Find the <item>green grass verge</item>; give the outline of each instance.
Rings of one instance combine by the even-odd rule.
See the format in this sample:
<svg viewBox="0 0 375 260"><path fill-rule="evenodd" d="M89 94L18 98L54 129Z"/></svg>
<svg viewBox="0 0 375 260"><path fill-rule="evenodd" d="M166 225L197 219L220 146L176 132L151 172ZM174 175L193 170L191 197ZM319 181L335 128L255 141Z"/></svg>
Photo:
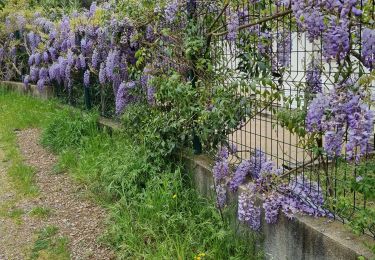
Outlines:
<svg viewBox="0 0 375 260"><path fill-rule="evenodd" d="M239 236L229 225L227 221L223 222L212 201L200 197L195 190L188 175L184 173L179 162L167 162L162 158L149 160L150 152L140 145L134 144L132 138L124 135L103 133L98 130L96 125L97 115L84 115L69 109L57 109L56 103L0 91L0 143L6 152L6 159L10 169L15 168L10 174L19 192L28 195L36 194L36 189L33 180L33 170L25 166L17 148L14 130L35 127L45 128L41 143L60 154L60 163L55 167L56 172L68 171L76 180L87 186L93 198L110 210L106 232L101 239L114 248L119 259L263 259L262 254L255 245L259 237L249 233ZM38 237L33 249L32 259L68 259L67 240L57 236L57 230L53 227L48 227L38 232ZM32 210L32 215L44 217L50 213L42 208Z"/></svg>
<svg viewBox="0 0 375 260"><path fill-rule="evenodd" d="M109 209L110 215L107 232L103 236L102 241L110 245L116 252L119 259L195 259L245 259L262 259L262 254L255 245L259 238L253 234L247 233L240 236L229 225L227 221L222 221L213 201L200 197L195 190L188 175L183 170L178 161L167 162L162 158L150 160L150 152L141 145L136 144L126 134L100 132L97 128L95 115L70 114L63 112L57 114L52 122L46 128L42 137L42 142L52 150L60 152L60 160L55 172L68 171L75 179L87 187L94 199Z"/></svg>
<svg viewBox="0 0 375 260"><path fill-rule="evenodd" d="M24 164L23 159L17 147L16 140L16 135L15 131L21 129L41 127L47 124L51 117L56 111L56 103L35 99L15 93L4 91L0 86L0 144L1 150L5 152L3 162L6 166L8 170L8 173L15 187L20 195L29 196L37 195L37 189L33 182L33 178L35 173L34 169Z"/></svg>

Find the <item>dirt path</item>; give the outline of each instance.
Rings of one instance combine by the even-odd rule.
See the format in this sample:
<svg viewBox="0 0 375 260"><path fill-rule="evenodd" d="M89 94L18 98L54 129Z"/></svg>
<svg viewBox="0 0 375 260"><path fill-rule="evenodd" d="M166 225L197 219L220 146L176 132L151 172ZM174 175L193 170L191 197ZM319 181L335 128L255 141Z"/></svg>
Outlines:
<svg viewBox="0 0 375 260"><path fill-rule="evenodd" d="M22 215L22 224L11 223L12 221L0 217L0 260L7 259L25 259L25 253L32 244L36 231L43 227L52 225L58 227L59 234L68 238L71 255L71 259L111 259L113 256L109 249L100 245L97 240L103 232L103 221L105 218L105 211L93 203L84 198L79 186L72 182L67 174L53 174L53 166L57 163L57 158L40 146L38 142L40 134L39 130L33 129L29 130L21 131L17 133L17 138L20 150L27 164L35 168L37 172L35 178L35 182L39 189L39 194L37 198L27 199L22 199L16 203L16 207L24 212L29 212L36 207L41 207L51 209L51 214L45 219L40 219L32 217L27 214ZM2 173L0 168L0 201L12 200L12 192L3 192L3 188L11 190L8 184L4 170Z"/></svg>

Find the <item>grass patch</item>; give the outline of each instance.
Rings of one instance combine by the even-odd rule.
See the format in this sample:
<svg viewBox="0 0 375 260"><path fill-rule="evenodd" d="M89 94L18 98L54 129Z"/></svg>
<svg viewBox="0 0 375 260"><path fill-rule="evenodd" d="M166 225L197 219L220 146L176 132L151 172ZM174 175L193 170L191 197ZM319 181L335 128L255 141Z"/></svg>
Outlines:
<svg viewBox="0 0 375 260"><path fill-rule="evenodd" d="M53 171L56 174L60 174L64 172L69 171L70 168L73 168L77 166L77 154L72 150L65 150L60 153L60 154L58 163L54 166Z"/></svg>
<svg viewBox="0 0 375 260"><path fill-rule="evenodd" d="M8 217L15 219L20 219L23 214L25 213L24 210L16 208L11 210L8 213Z"/></svg>
<svg viewBox="0 0 375 260"><path fill-rule="evenodd" d="M227 222L223 222L218 212L214 206L214 202L201 197L196 192L188 175L183 173L183 169L178 161L166 161L162 158L150 160L150 153L144 146L135 144L131 138L123 134L117 133L109 134L101 132L81 115L69 116L65 113L61 113L45 130L42 142L55 151L64 148L56 171L67 171L77 180L86 186L91 193L92 197L108 208L110 213L107 231L102 240L112 246L115 250L119 259L193 259L197 257L212 259L262 259L262 254L255 245L259 238L253 234L244 234L240 238ZM59 132L53 129L58 126ZM74 125L73 131L69 125ZM65 143L71 144L65 147Z"/></svg>
<svg viewBox="0 0 375 260"><path fill-rule="evenodd" d="M16 224L22 224L22 217L25 212L21 209L17 208L15 205L17 201L16 199L11 199L13 200L9 200L0 204L0 217L7 218L9 218L15 221Z"/></svg>
<svg viewBox="0 0 375 260"><path fill-rule="evenodd" d="M30 259L49 259L66 260L70 260L70 255L68 247L68 239L64 237L58 237L58 228L55 226L47 226L39 231L37 234L37 239L34 244L31 255Z"/></svg>
<svg viewBox="0 0 375 260"><path fill-rule="evenodd" d="M25 213L24 210L17 208L11 208L10 210L9 208L6 214L6 218L7 217L11 219L17 224L19 225L22 224L22 217L24 214Z"/></svg>
<svg viewBox="0 0 375 260"><path fill-rule="evenodd" d="M32 209L29 214L30 214L30 216L38 218L48 218L51 214L51 209L50 209L46 207L36 207Z"/></svg>
<svg viewBox="0 0 375 260"><path fill-rule="evenodd" d="M0 147L5 152L3 160L6 162L8 173L17 191L24 196L33 196L37 194L37 189L34 184L33 179L35 172L32 168L24 164L23 159L17 147L15 130L23 130L21 129L40 127L46 125L56 111L57 107L56 102L50 101L45 101L33 98L15 93L6 91L0 87Z"/></svg>
<svg viewBox="0 0 375 260"><path fill-rule="evenodd" d="M84 114L80 113L73 109L68 109L68 108L60 111L54 116L54 120L52 120L42 135L41 142L44 146L48 147L54 152L60 152L65 150L68 148L77 147L84 141L83 137L91 136L91 134L97 132L98 124L97 126L98 116L95 114ZM64 124L63 120L68 120Z"/></svg>
<svg viewBox="0 0 375 260"><path fill-rule="evenodd" d="M32 167L28 166L23 163L18 164L12 163L12 165L8 168L8 172L9 176L11 176L12 181L19 194L29 196L37 195L38 194L38 190L33 181L35 175L35 171Z"/></svg>

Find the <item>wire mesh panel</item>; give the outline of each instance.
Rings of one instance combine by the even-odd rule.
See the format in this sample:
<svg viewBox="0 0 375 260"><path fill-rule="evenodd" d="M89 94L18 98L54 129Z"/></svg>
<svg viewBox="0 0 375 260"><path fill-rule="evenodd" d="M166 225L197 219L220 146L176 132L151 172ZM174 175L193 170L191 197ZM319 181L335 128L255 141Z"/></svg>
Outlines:
<svg viewBox="0 0 375 260"><path fill-rule="evenodd" d="M327 47L322 38L314 39L298 26L288 3L275 5L274 1L254 1L260 3L256 4L251 1L239 1L242 3L228 6L223 14L224 19L213 34L211 42L211 56L215 69L217 84L225 85L238 84L238 95L245 97L247 101L243 107L247 116L241 123L228 137L228 142L237 145L237 153L231 158L232 164L238 164L243 160L247 159L257 150L263 151L275 164L283 172L282 176L291 183L306 182L310 184L310 190L316 190L324 195L326 207L332 216L341 220L351 219L357 214L364 214L367 208L375 208L375 200L367 198L361 193L353 189L353 181L359 180L364 171L375 166L371 154L373 147L373 138L368 145L366 154L362 160L347 160L345 152L348 135L344 139L342 156L332 157L315 150L323 147L326 141L324 137L315 139L317 146L312 146L306 143L306 130L304 125L298 130L290 126L298 120L304 121L309 104L318 92L331 93L341 79L337 78L343 68L335 59L328 61L323 55ZM345 80L350 80L350 84L355 85L362 76L371 72L361 65L361 37L365 27L373 28L372 22L353 20L350 29L350 38L354 35L359 38L351 41L350 51L351 55L346 62L353 64ZM198 13L202 15L207 12L219 16L223 9L218 7L213 1L200 2ZM373 224L366 227L363 231L375 236L375 228ZM235 26L239 29L235 38L230 26ZM272 84L265 84L264 80L272 80ZM372 18L374 15L374 5L372 5ZM370 90L375 85L372 81Z"/></svg>

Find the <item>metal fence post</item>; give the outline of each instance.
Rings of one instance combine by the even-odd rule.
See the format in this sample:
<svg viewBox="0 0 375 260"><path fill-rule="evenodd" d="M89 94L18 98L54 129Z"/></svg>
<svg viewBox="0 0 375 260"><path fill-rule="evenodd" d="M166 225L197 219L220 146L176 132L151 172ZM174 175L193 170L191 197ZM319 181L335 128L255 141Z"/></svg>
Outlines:
<svg viewBox="0 0 375 260"><path fill-rule="evenodd" d="M196 0L188 0L187 3L187 13L189 24L196 24L196 11L197 5ZM195 127L193 129L193 148L194 154L201 154L202 152L202 146L201 142L199 138L196 134ZM196 86L197 79L194 71L194 67L189 70L188 78L191 82L193 88L197 87ZM193 56L192 61L193 67L196 62L195 57L194 58Z"/></svg>

